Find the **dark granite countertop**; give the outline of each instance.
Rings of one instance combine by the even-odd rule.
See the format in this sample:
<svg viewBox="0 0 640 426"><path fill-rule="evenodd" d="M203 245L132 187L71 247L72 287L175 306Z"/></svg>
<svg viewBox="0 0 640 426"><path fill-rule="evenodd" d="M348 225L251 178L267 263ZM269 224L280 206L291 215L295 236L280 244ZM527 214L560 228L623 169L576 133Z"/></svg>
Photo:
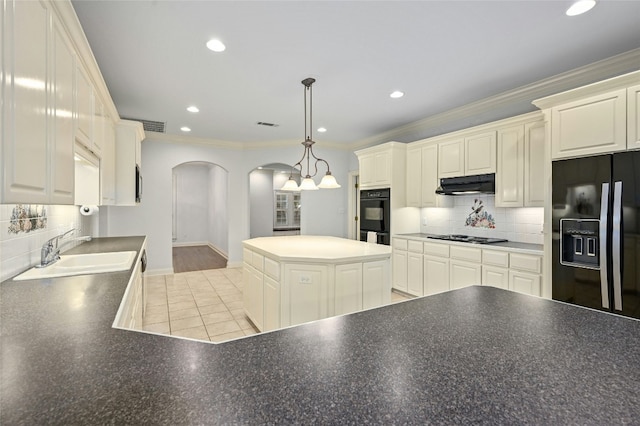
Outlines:
<svg viewBox="0 0 640 426"><path fill-rule="evenodd" d="M5 282L0 285L2 385L0 423L8 425L27 424L372 424L609 424L636 423L640 417L640 321L489 287L476 286L224 343L220 345L110 328L129 277L125 272L39 281ZM122 249L143 243L141 238L119 240Z"/></svg>
<svg viewBox="0 0 640 426"><path fill-rule="evenodd" d="M407 234L396 234L394 237L434 242L439 242L444 244L469 245L485 249L497 249L542 255L545 247L541 244L535 244L510 241L498 243L484 244L446 240L441 240L433 238L434 234L420 233L409 233Z"/></svg>

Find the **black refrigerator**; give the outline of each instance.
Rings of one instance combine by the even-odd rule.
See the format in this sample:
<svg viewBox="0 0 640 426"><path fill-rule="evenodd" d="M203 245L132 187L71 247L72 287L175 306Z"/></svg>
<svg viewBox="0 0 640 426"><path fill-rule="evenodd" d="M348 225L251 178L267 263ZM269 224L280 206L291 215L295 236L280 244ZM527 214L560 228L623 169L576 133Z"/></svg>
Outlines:
<svg viewBox="0 0 640 426"><path fill-rule="evenodd" d="M621 153L575 159L554 161L552 165L552 202L553 240L552 299L640 319L640 152L626 152Z"/></svg>

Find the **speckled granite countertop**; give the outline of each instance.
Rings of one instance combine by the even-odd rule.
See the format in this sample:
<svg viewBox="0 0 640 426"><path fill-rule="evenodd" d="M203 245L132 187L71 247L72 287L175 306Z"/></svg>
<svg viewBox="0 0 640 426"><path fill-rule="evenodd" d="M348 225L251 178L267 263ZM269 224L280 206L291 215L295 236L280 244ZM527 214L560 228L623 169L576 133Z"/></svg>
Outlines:
<svg viewBox="0 0 640 426"><path fill-rule="evenodd" d="M450 244L468 246L472 246L485 249L494 249L542 255L543 254L544 246L540 244L522 243L520 242L510 241L498 243L484 244L445 240L430 238L430 236L434 234L416 233L411 233L407 234L398 234L393 237L417 240L441 243L444 244Z"/></svg>
<svg viewBox="0 0 640 426"><path fill-rule="evenodd" d="M417 424L606 424L637 423L640 415L640 322L498 289L476 286L217 345L110 328L129 277L127 272L42 281L5 282L0 285L2 330L2 385L0 424L37 424ZM135 239L119 239L123 251L143 242Z"/></svg>

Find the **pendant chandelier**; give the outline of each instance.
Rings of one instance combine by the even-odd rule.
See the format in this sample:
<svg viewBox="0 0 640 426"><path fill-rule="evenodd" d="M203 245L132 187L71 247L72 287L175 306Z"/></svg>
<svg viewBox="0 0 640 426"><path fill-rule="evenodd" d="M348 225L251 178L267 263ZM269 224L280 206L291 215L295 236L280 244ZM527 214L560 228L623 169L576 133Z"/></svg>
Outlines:
<svg viewBox="0 0 640 426"><path fill-rule="evenodd" d="M301 82L305 86L304 93L305 131L305 140L301 143L304 147L304 152L302 158L293 166L288 180L281 189L287 191L311 190L339 188L341 187L331 173L328 162L323 159L316 157L313 151L313 144L316 144L312 139L312 85L316 80L312 78L307 78ZM318 162L324 163L327 169L326 173L323 177L319 185L316 186L313 178L318 172ZM300 177L304 176L299 187L294 179L293 172L297 167L300 172ZM303 173L303 166L306 162L306 173ZM312 174L311 163L313 158L313 172ZM308 99L307 92L309 93Z"/></svg>

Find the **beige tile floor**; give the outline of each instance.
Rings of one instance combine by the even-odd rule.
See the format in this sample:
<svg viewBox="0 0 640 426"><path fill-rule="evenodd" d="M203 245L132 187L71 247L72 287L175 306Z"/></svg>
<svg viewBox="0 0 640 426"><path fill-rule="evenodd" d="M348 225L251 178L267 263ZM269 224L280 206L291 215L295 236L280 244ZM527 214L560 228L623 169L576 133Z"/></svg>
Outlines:
<svg viewBox="0 0 640 426"><path fill-rule="evenodd" d="M244 313L242 296L242 268L225 268L218 269L145 277L146 291L146 307L143 322L143 330L157 333L190 338L218 343L229 340L258 333ZM392 303L409 299L403 295L392 292Z"/></svg>

